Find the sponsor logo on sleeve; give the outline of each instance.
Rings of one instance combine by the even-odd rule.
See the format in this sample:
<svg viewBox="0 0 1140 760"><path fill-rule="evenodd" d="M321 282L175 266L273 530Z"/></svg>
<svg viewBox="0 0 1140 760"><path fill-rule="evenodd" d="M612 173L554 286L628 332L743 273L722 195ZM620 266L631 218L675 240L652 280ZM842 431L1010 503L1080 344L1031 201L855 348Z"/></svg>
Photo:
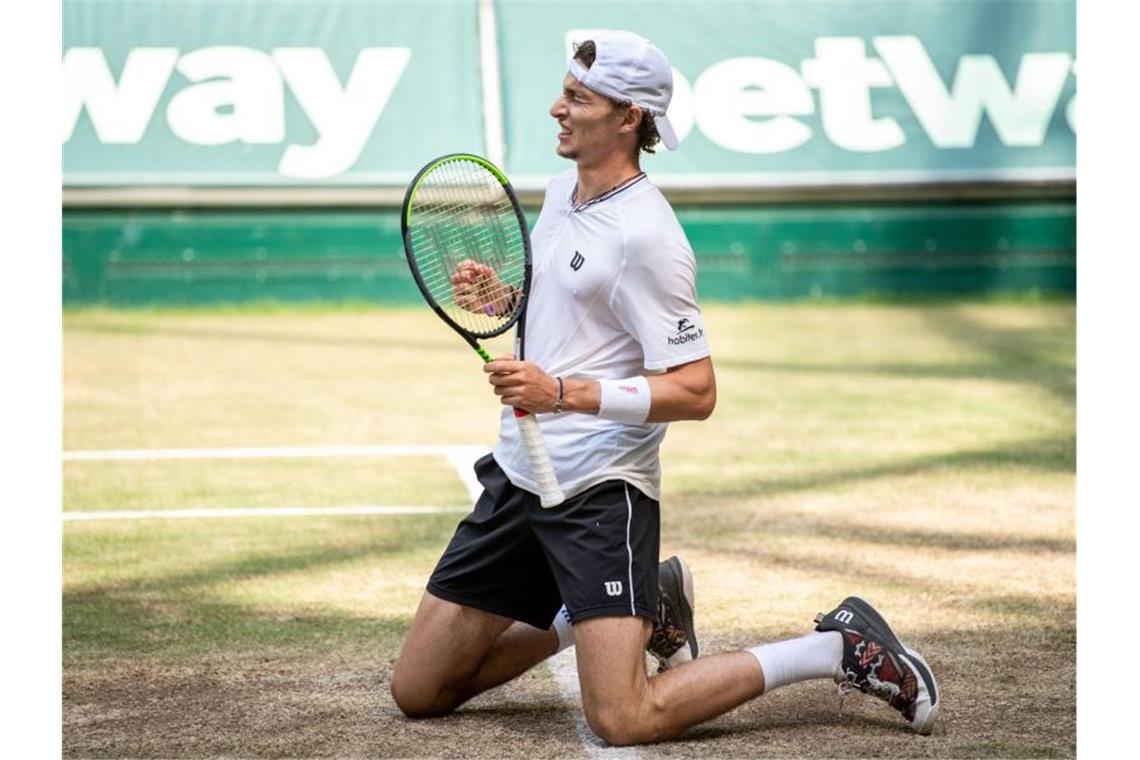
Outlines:
<svg viewBox="0 0 1140 760"><path fill-rule="evenodd" d="M681 318L676 323L676 331L673 335L667 336L667 343L672 346L683 345L701 338L704 334L704 328L698 326L689 318Z"/></svg>

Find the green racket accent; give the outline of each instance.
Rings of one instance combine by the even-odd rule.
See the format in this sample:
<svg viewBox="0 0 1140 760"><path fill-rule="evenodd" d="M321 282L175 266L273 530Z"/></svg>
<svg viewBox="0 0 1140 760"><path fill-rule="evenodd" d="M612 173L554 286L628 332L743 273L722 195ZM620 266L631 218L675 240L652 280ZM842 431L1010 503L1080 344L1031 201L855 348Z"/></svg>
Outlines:
<svg viewBox="0 0 1140 760"><path fill-rule="evenodd" d="M417 176L407 194L403 211L405 250L418 285L433 308L470 340L489 338L507 331L522 314L529 280L530 252L525 220L505 176L487 160L470 154L454 154L431 161Z"/></svg>
<svg viewBox="0 0 1140 760"><path fill-rule="evenodd" d="M478 164L487 170L505 187L509 185L509 179L493 164L481 157L473 154L452 154L436 160L423 169L413 185L407 193L407 200L405 206L405 216L404 221L405 225L410 224L412 210L414 206L416 193L422 183L430 174L433 169L443 164L455 161L464 160Z"/></svg>
<svg viewBox="0 0 1140 760"><path fill-rule="evenodd" d="M517 325L516 358L524 359L525 315L531 276L531 245L524 214L506 176L488 160L475 155L462 153L443 156L428 163L413 180L405 196L401 220L405 252L415 281L431 308L471 346L486 364L494 358L478 344L478 339L498 336ZM565 499L543 441L540 427L533 413L516 408L514 414L543 508L561 504Z"/></svg>

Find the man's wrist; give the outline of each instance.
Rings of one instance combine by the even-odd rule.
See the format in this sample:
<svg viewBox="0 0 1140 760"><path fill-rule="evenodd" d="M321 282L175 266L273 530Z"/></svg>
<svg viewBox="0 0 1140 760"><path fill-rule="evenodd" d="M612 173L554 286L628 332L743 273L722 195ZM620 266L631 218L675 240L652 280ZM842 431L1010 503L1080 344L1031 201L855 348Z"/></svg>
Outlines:
<svg viewBox="0 0 1140 760"><path fill-rule="evenodd" d="M560 377L555 377L558 387L557 396L553 411L555 413L562 413L564 410L564 403L565 399L564 392L564 380Z"/></svg>
<svg viewBox="0 0 1140 760"><path fill-rule="evenodd" d="M599 382L594 380L579 378L563 378L564 394L563 411L591 414L596 414L599 407Z"/></svg>
<svg viewBox="0 0 1140 760"><path fill-rule="evenodd" d="M651 388L646 377L640 375L622 379L604 379L599 381L599 403L598 416L610 420L631 424L644 424L648 419L652 407Z"/></svg>

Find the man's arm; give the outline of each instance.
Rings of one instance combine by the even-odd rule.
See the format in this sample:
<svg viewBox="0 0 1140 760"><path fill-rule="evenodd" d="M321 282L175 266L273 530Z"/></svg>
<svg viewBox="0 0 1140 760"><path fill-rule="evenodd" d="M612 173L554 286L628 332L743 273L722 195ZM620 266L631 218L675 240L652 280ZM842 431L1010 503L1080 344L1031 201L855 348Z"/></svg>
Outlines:
<svg viewBox="0 0 1140 760"><path fill-rule="evenodd" d="M707 357L670 368L665 373L646 377L652 393L648 422L662 422L708 419L716 404L716 384L711 358ZM558 381L533 363L504 357L485 365L489 380L502 403L538 413L554 411L558 395ZM564 396L563 411L597 414L600 402L600 386L598 381L584 378L563 378Z"/></svg>

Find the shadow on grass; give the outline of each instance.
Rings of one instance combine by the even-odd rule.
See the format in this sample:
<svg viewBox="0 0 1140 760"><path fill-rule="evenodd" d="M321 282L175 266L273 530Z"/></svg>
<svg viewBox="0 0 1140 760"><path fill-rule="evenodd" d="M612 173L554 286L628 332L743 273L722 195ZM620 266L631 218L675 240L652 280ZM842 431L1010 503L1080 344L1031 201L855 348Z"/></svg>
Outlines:
<svg viewBox="0 0 1140 760"><path fill-rule="evenodd" d="M333 567L371 559L398 558L427 547L443 547L445 541L435 531L425 531L418 535L401 535L399 540L366 540L350 546L306 547L287 552L263 550L253 555L210 563L185 572L156 577L144 577L63 592L63 649L65 656L106 657L133 654L176 657L222 651L229 653L256 652L268 647L302 647L313 651L333 649L347 642L364 643L391 639L411 618L395 620L366 616L332 614L320 609L275 608L271 605L247 604L219 600L214 590L219 584Z"/></svg>
<svg viewBox="0 0 1140 760"><path fill-rule="evenodd" d="M929 548L959 551L1007 552L1075 555L1076 540L1015 536L993 536L974 533L857 525L813 517L794 522L783 520L761 524L760 530L767 535L816 537L896 547Z"/></svg>
<svg viewBox="0 0 1140 760"><path fill-rule="evenodd" d="M1075 331L1073 327L997 328L963 314L961 307L929 307L916 311L934 334L988 356L988 360L963 363L932 363L892 362L829 364L806 361L765 361L715 357L716 368L731 370L823 374L851 377L863 376L947 380L983 380L1037 386L1068 407L1075 407L1076 371L1073 364L1049 358L1045 354L1062 341L1071 352L1075 352Z"/></svg>
<svg viewBox="0 0 1140 760"><path fill-rule="evenodd" d="M992 359L991 366L1001 369L992 379L1021 378L1021 382L1036 385L1069 407L1075 406L1076 382L1076 366L1049 358L1040 348L1062 339L1075 350L1075 325L1067 325L1063 332L1055 328L997 328L970 317L959 306L935 313L923 313L924 318L933 332L960 344L989 355Z"/></svg>
<svg viewBox="0 0 1140 760"><path fill-rule="evenodd" d="M321 612L273 612L238 604L179 597L155 597L123 592L88 592L64 597L63 649L65 657L87 660L127 656L172 659L210 655L243 656L290 648L314 657L330 653L347 645L379 645L396 643L410 621L410 614L405 618L352 617Z"/></svg>
<svg viewBox="0 0 1140 760"><path fill-rule="evenodd" d="M66 326L65 333L78 333L112 335L126 335L147 338L186 338L213 341L248 343L259 343L305 347L363 348L373 351L396 348L418 352L455 352L455 342L429 339L412 340L398 337L366 338L347 336L328 336L265 331L251 331L163 326L89 323ZM376 320L383 320L383 314L376 314Z"/></svg>
<svg viewBox="0 0 1140 760"><path fill-rule="evenodd" d="M791 477L747 480L737 487L715 491L718 499L739 499L758 496L772 496L892 477L900 477L969 468L996 468L1015 467L1030 468L1048 472L1075 472L1076 438L1060 438L1042 438L1013 442L990 448L927 455L865 467L851 468Z"/></svg>
<svg viewBox="0 0 1140 760"><path fill-rule="evenodd" d="M913 573L899 571L873 561L873 551L861 552L851 549L835 556L808 556L779 550L769 545L755 547L727 546L723 540L714 537L703 541L685 540L684 546L730 558L735 557L764 566L806 574L824 575L840 580L850 593L873 596L876 589L887 589L911 596L942 600L940 604L951 607L961 607L1027 621L1043 627L1064 628L1074 622L1076 611L1074 597L1039 594L984 594L969 586L963 586L957 593L952 583L943 580L925 577L921 574L921 566ZM752 525L749 529L761 533L768 532L765 526ZM780 534L778 525L772 532Z"/></svg>

